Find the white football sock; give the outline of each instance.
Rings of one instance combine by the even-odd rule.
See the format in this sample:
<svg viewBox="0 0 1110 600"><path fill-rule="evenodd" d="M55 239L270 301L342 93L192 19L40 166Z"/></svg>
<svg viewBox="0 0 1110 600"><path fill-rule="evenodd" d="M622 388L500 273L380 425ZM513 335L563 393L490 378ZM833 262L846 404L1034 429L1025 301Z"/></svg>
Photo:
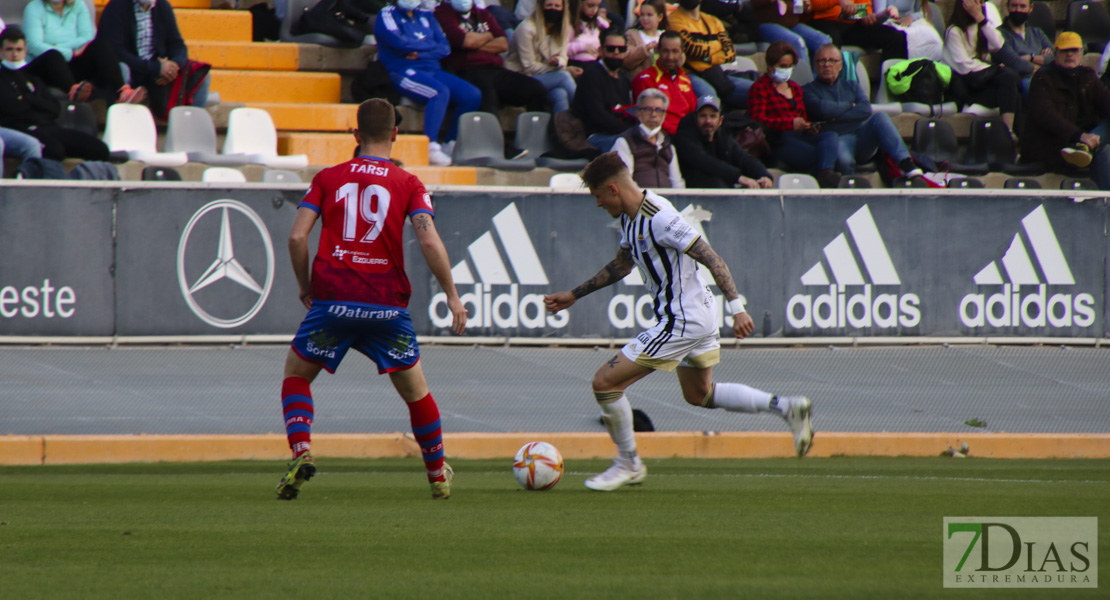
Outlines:
<svg viewBox="0 0 1110 600"><path fill-rule="evenodd" d="M735 383L716 383L712 399L714 407L734 412L772 412L778 414L783 414L777 402L773 402L774 396L767 392L759 390L743 384Z"/></svg>
<svg viewBox="0 0 1110 600"><path fill-rule="evenodd" d="M622 392L617 400L601 403L602 417L611 438L617 446L622 457L631 458L636 457L636 444L634 434L632 409L626 396ZM601 399L601 394L614 394L614 392L594 392Z"/></svg>

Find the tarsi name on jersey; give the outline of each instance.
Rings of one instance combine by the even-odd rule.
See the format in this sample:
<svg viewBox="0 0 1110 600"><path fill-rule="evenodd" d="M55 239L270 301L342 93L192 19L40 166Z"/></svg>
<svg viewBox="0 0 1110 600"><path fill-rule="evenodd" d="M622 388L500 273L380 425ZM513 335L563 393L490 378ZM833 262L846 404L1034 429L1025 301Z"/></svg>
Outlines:
<svg viewBox="0 0 1110 600"><path fill-rule="evenodd" d="M350 165L350 173L367 174L384 177L388 175L389 171L389 167L382 166L372 163L364 163L360 164L351 162Z"/></svg>

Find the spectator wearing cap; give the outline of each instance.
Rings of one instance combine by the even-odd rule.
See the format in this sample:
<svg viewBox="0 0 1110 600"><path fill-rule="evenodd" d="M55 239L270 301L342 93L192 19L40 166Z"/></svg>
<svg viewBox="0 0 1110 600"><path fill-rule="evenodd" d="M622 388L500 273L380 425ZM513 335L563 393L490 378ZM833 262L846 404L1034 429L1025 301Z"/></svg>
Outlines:
<svg viewBox="0 0 1110 600"><path fill-rule="evenodd" d="M834 170L838 154L838 137L836 133L821 130L821 123L811 122L806 110L802 87L789 79L798 62L797 53L791 45L783 41L776 41L769 46L766 52L768 71L755 82L749 92L748 102L749 116L766 127L773 157L795 171L812 173L822 187L838 187L841 175Z"/></svg>
<svg viewBox="0 0 1110 600"><path fill-rule="evenodd" d="M806 111L810 118L823 123L821 131L835 133L838 143L837 170L844 174L854 174L856 163L871 161L876 157L880 148L886 151L896 162L907 177L922 176L922 171L916 167L902 138L889 116L881 112L872 114L871 105L859 82L840 77L843 66L842 49L830 44L819 48L815 55L816 79L802 87Z"/></svg>
<svg viewBox="0 0 1110 600"><path fill-rule="evenodd" d="M1091 177L1102 190L1110 190L1110 153L1105 145L1110 133L1110 90L1101 82L1093 69L1082 65L1084 46L1081 37L1075 32L1066 31L1059 34L1055 43L1055 56L1053 62L1038 70L1032 78L1028 97L1030 109L1022 142L1021 158L1023 162L1044 162L1051 168L1063 170L1069 165L1080 168L1089 167Z"/></svg>
<svg viewBox="0 0 1110 600"><path fill-rule="evenodd" d="M673 148L671 138L663 128L663 124L667 110L668 97L658 89L650 88L643 91L637 98L636 114L640 121L639 125L627 130L618 136L612 147L629 169L635 182L643 188L684 188L685 184L680 171L676 153Z"/></svg>
<svg viewBox="0 0 1110 600"><path fill-rule="evenodd" d="M632 93L637 98L647 89L658 89L668 96L667 114L663 124L664 130L671 135L675 135L680 119L694 110L697 100L691 79L682 68L685 58L682 49L682 39L678 32L669 31L662 33L657 47L658 55L655 65L647 68L632 80Z"/></svg>
<svg viewBox="0 0 1110 600"><path fill-rule="evenodd" d="M771 175L760 161L751 155L728 133L720 131L723 120L720 101L714 96L710 95L698 99L695 111L682 118L673 139L683 177L688 188L772 188L774 184Z"/></svg>

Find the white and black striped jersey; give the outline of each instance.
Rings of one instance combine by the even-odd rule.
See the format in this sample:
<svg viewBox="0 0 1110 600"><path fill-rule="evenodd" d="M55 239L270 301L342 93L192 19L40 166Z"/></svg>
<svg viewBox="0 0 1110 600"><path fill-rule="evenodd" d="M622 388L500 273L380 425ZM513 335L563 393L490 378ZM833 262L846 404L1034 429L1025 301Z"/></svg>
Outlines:
<svg viewBox="0 0 1110 600"><path fill-rule="evenodd" d="M669 324L668 330L683 336L703 335L716 330L714 314L716 309L714 297L699 273L696 262L685 253L700 237L668 200L645 189L643 202L637 215L633 218L621 215L621 247L630 249L631 255L654 299L653 308L660 323Z"/></svg>

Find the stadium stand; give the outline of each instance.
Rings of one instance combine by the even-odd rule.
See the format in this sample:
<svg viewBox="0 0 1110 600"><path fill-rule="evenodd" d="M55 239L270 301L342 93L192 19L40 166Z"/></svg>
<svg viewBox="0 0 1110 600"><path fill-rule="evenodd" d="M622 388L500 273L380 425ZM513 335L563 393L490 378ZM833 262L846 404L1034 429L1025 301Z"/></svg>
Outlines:
<svg viewBox="0 0 1110 600"><path fill-rule="evenodd" d="M214 183L246 183L247 179L243 172L237 169L228 167L211 167L206 169L203 173L202 181Z"/></svg>
<svg viewBox="0 0 1110 600"><path fill-rule="evenodd" d="M159 152L157 132L152 114L146 106L139 104L114 104L108 109L107 118L103 140L115 158L139 161L151 166L176 167L188 163L188 156L183 152Z"/></svg>

